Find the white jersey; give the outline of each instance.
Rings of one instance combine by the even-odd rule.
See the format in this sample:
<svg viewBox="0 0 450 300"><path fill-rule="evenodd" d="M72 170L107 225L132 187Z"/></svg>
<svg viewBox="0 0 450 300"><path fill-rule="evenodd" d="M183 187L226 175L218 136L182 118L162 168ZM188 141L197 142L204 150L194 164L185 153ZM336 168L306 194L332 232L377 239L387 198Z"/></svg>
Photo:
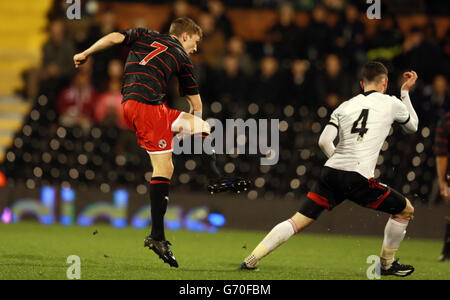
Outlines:
<svg viewBox="0 0 450 300"><path fill-rule="evenodd" d="M343 103L332 113L329 124L336 126L339 132L339 142L333 154L327 161L325 166L340 170L357 172L368 179L374 177L374 172L380 151L383 144L390 131L391 125L395 122L402 124L406 124L410 118L410 114L405 104L395 96L391 96L376 92L367 92L369 93L360 94Z"/></svg>

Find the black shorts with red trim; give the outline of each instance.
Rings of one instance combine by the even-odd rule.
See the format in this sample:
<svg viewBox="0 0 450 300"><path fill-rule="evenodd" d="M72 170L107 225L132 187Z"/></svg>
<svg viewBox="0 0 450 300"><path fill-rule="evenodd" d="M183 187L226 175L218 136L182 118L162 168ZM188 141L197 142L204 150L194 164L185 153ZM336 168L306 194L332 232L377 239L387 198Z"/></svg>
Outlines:
<svg viewBox="0 0 450 300"><path fill-rule="evenodd" d="M357 172L344 171L335 169L328 167L323 167L321 173L319 181L301 202L299 212L304 215L310 218L317 219L324 209L331 210L342 202L347 199L361 206L395 215L403 211L406 206L406 198L396 190L386 185L379 183L373 178L367 179Z"/></svg>

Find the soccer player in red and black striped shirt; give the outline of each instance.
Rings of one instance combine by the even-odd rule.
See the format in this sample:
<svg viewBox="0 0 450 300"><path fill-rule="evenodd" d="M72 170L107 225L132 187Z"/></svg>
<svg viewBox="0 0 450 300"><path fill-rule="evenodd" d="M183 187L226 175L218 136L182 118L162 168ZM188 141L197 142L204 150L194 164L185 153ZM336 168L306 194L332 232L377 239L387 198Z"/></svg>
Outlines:
<svg viewBox="0 0 450 300"><path fill-rule="evenodd" d="M434 145L433 149L436 156L436 163L438 179L440 189L440 193L442 197L446 203L450 203L450 197L448 180L449 178L449 169L450 165L448 163L449 156L449 152L450 126L450 112L447 112L444 118L440 120L437 126L436 131ZM441 261L448 261L450 258L450 216L448 216L444 241L444 247L441 255L438 260Z"/></svg>
<svg viewBox="0 0 450 300"><path fill-rule="evenodd" d="M88 49L74 56L74 63L77 68L87 60L89 56L112 46L120 44L128 46L130 50L124 70L123 99L122 103L124 120L128 127L136 133L138 142L149 154L153 169L153 176L150 183L150 191L152 226L152 232L145 240L145 245L158 254L161 259L172 266L179 267L169 247L170 243L165 240L164 229L164 216L167 207L169 183L173 172L172 154L173 150L173 134L181 131L201 140L208 138L211 129L208 124L201 119L202 103L197 82L193 72L193 64L188 56L197 50L197 45L202 37L202 30L195 22L188 18L179 18L173 21L168 34L161 34L155 31L141 28L112 33L100 39ZM169 108L166 104L167 86L170 79L174 74L179 80L181 94L187 98L191 106L191 113L186 113ZM209 187L228 187L232 190L236 180L220 180L222 176L216 166L214 150L210 155L203 149L202 158L208 177L219 181Z"/></svg>

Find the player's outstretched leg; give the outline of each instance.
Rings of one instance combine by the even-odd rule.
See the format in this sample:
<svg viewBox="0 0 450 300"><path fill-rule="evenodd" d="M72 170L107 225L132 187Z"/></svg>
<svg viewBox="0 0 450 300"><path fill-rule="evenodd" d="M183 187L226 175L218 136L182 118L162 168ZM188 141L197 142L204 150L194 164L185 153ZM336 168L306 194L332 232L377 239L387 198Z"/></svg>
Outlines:
<svg viewBox="0 0 450 300"><path fill-rule="evenodd" d="M217 165L216 157L216 153L212 146L212 141L210 135L210 128L209 124L198 117L193 115L184 113L172 126L174 132L182 132L186 135L183 139L183 148L185 143L190 143L190 153L201 155L203 172L206 174L210 181L207 187L208 192L212 194L221 192L230 191L238 193L248 190L250 183L247 179L235 177L225 178Z"/></svg>
<svg viewBox="0 0 450 300"><path fill-rule="evenodd" d="M164 230L164 216L166 212L169 198L169 189L170 179L173 172L172 153L164 153L160 154L151 154L150 156L153 167L153 176L150 182L150 196L151 206L152 228L151 233L144 241L144 246L155 252L163 261L173 267L178 267L178 264L169 246L170 242L166 241Z"/></svg>
<svg viewBox="0 0 450 300"><path fill-rule="evenodd" d="M414 267L409 265L403 265L398 263L398 259L394 260L395 254L404 238L406 233L406 229L411 217L414 213L414 209L409 200L406 198L406 208L399 214L391 216L386 225L384 233L384 238L380 256L381 270L381 275L392 275L404 277L414 273Z"/></svg>
<svg viewBox="0 0 450 300"><path fill-rule="evenodd" d="M262 241L258 245L239 267L240 270L258 271L257 265L259 261L289 239L293 235L301 231L312 223L314 219L309 218L298 212L294 216L287 220L276 225Z"/></svg>
<svg viewBox="0 0 450 300"><path fill-rule="evenodd" d="M207 187L209 193L211 194L218 193L226 191L231 191L239 194L239 193L247 191L250 187L251 181L247 179L239 177L232 177L230 178L223 178L217 181L210 183Z"/></svg>
<svg viewBox="0 0 450 300"><path fill-rule="evenodd" d="M211 194L229 191L236 193L244 192L248 190L250 186L250 180L244 178L236 177L225 177L219 169L217 165L216 156L215 150L211 147L208 146L212 144L210 140L211 138L209 132L204 132L200 133L195 133L192 135L193 139L193 145L198 144L197 148L203 149L201 154L202 160L202 164L205 168L204 171L207 175L211 182L207 186L207 191Z"/></svg>

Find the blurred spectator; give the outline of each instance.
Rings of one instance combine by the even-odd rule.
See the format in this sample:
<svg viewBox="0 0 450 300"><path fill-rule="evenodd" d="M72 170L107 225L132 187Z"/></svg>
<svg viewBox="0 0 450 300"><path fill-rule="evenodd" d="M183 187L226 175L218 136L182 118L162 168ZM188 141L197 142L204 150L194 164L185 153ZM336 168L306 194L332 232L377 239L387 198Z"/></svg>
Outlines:
<svg viewBox="0 0 450 300"><path fill-rule="evenodd" d="M367 45L369 49L368 56L368 60L378 60L376 59L392 60L396 56L400 54L402 50L401 47L403 36L393 15L386 14L388 15L383 16L383 22L378 22L375 34L367 41Z"/></svg>
<svg viewBox="0 0 450 300"><path fill-rule="evenodd" d="M241 70L239 63L239 59L237 57L230 55L226 55L224 61L223 68L218 74L216 82L216 94L219 98L218 100L225 102L244 102L246 99L246 90L247 86L246 79Z"/></svg>
<svg viewBox="0 0 450 300"><path fill-rule="evenodd" d="M193 53L190 57L194 65L195 65L194 72L195 77L198 79L198 83L200 88L200 93L203 99L207 99L205 100L211 99L216 97L215 93L215 89L214 87L216 83L216 75L215 71L210 68L203 60L199 53Z"/></svg>
<svg viewBox="0 0 450 300"><path fill-rule="evenodd" d="M323 0L323 4L330 10L334 11L339 12L343 10L344 10L345 2L344 0Z"/></svg>
<svg viewBox="0 0 450 300"><path fill-rule="evenodd" d="M233 36L228 40L227 45L227 54L237 58L239 62L240 69L246 76L250 76L254 74L255 70L255 66L253 60L250 55L246 52L245 45L244 41L238 36ZM223 61L221 61L221 65L223 65Z"/></svg>
<svg viewBox="0 0 450 300"><path fill-rule="evenodd" d="M307 54L310 61L314 61L322 58L328 51L334 38L332 36L332 32L327 23L327 17L328 13L326 9L323 5L319 4L315 6L315 7L312 13L312 19L311 23L307 28Z"/></svg>
<svg viewBox="0 0 450 300"><path fill-rule="evenodd" d="M421 99L417 104L419 110L420 120L423 126L430 126L434 127L437 120L441 118L449 108L450 98L448 84L448 82L445 76L439 74L434 77L432 84L424 87L423 92Z"/></svg>
<svg viewBox="0 0 450 300"><path fill-rule="evenodd" d="M278 21L266 32L266 42L264 46L264 51L266 55L273 55L278 58L293 58L300 49L300 40L305 38L302 30L295 24L295 12L291 4L287 3L284 3L280 5L278 13Z"/></svg>
<svg viewBox="0 0 450 300"><path fill-rule="evenodd" d="M187 0L175 0L172 6L171 13L167 21L162 27L162 33L168 33L172 22L174 20L181 17L188 17L192 18L190 10L190 6Z"/></svg>
<svg viewBox="0 0 450 300"><path fill-rule="evenodd" d="M108 71L109 81L107 90L99 95L98 100L95 105L95 120L106 127L115 126L123 129L127 129L122 116L122 109L121 105L122 97L121 91L122 85L121 78L123 71L123 63L119 60L111 60L108 66Z"/></svg>
<svg viewBox="0 0 450 300"><path fill-rule="evenodd" d="M95 90L91 83L91 69L89 63L86 63L83 67L78 70L71 85L62 92L57 103L57 111L60 116L60 122L63 126L70 127L80 126L86 133L90 130L92 124L95 101L97 95Z"/></svg>
<svg viewBox="0 0 450 300"><path fill-rule="evenodd" d="M142 17L137 17L139 18L134 19L134 28L148 28L148 24L147 19L146 19Z"/></svg>
<svg viewBox="0 0 450 300"><path fill-rule="evenodd" d="M216 28L215 23L214 17L210 13L204 12L199 15L198 22L199 26L203 29L203 38L198 50L202 60L207 64L207 66L213 69L218 69L219 67L220 58L225 52L225 47L226 43L224 34Z"/></svg>
<svg viewBox="0 0 450 300"><path fill-rule="evenodd" d="M450 74L450 70L449 57L448 55L446 60L444 49L440 46L442 46L442 41L438 38L435 23L429 20L423 29L424 33L424 42L425 46L429 49L430 53L436 53L439 57L439 62L436 61L439 68L438 70L433 70L431 76L434 76L438 72L439 72L448 77Z"/></svg>
<svg viewBox="0 0 450 300"><path fill-rule="evenodd" d="M314 98L312 89L313 89L312 82L309 71L310 67L310 63L306 60L297 59L292 61L291 68L288 76L287 85L287 92L288 102L293 105L309 105L313 106L316 105Z"/></svg>
<svg viewBox="0 0 450 300"><path fill-rule="evenodd" d="M425 12L425 6L426 8L425 0L408 0L408 2L406 2L402 0L389 0L391 1L386 1L382 2L387 6L388 11L393 13L400 14L410 15L413 14L420 14ZM429 2L436 2L434 1L426 1Z"/></svg>
<svg viewBox="0 0 450 300"><path fill-rule="evenodd" d="M43 89L41 92L47 95L49 99L54 99L60 90L69 82L74 70L72 57L75 53L75 49L71 40L66 39L65 25L62 20L55 20L51 22L49 30L49 40L43 45L42 65L40 73L41 87Z"/></svg>
<svg viewBox="0 0 450 300"><path fill-rule="evenodd" d="M360 14L356 6L350 4L345 7L345 17L341 20L337 26L337 37L335 42L340 54L351 53L348 59L351 63L356 60L359 64L354 64L354 68L360 64L363 64L363 60L365 59L364 48L365 36L365 25L361 22L360 18Z"/></svg>
<svg viewBox="0 0 450 300"><path fill-rule="evenodd" d="M399 70L413 69L419 74L421 74L421 79L430 82L436 72L442 72L447 70L442 69L445 60L440 49L435 40L430 41L425 40L424 33L424 29L419 27L413 27L408 34L407 34L403 43L403 53L394 59L394 64Z"/></svg>
<svg viewBox="0 0 450 300"><path fill-rule="evenodd" d="M109 10L102 13L98 19L99 22L94 24L90 29L90 31L88 35L87 44L82 46L82 49L86 49L95 42L102 37L108 34L119 30L116 23L116 17L113 11ZM120 50L119 47L112 47L96 54L92 57L94 58L93 69L93 76L92 78L95 88L100 90L104 80L104 76L107 72L109 61L117 57Z"/></svg>
<svg viewBox="0 0 450 300"><path fill-rule="evenodd" d="M66 38L65 25L62 20L51 21L49 33L49 40L43 45L43 60L44 76L57 77L68 76L73 74L72 57L75 50L71 41L72 40Z"/></svg>
<svg viewBox="0 0 450 300"><path fill-rule="evenodd" d="M272 8L276 7L279 3L279 0L253 0L252 6L263 7L268 7Z"/></svg>
<svg viewBox="0 0 450 300"><path fill-rule="evenodd" d="M303 10L307 10L308 11L312 10L315 4L315 1L313 0L294 0L293 2L295 9Z"/></svg>
<svg viewBox="0 0 450 300"><path fill-rule="evenodd" d="M215 22L217 29L222 31L227 39L231 37L234 33L232 24L226 14L226 9L222 1L220 0L208 0L207 7L208 5L208 11L211 13L215 20Z"/></svg>
<svg viewBox="0 0 450 300"><path fill-rule="evenodd" d="M52 1L52 3L49 9L48 8L47 16L49 20L53 20L65 18L67 17L67 10L70 4L66 3L66 1Z"/></svg>
<svg viewBox="0 0 450 300"><path fill-rule="evenodd" d="M318 96L319 105L324 105L331 109L335 108L343 101L347 100L352 93L350 79L346 73L342 71L340 58L335 54L328 54L325 60L325 66L323 70L318 73L315 84L315 88Z"/></svg>
<svg viewBox="0 0 450 300"><path fill-rule="evenodd" d="M285 100L285 96L283 92L283 84L282 79L278 71L279 67L278 61L273 57L267 56L262 58L260 62L260 73L256 78L252 86L253 86L251 95L250 100L254 101L258 103L267 103L265 102L279 103Z"/></svg>

